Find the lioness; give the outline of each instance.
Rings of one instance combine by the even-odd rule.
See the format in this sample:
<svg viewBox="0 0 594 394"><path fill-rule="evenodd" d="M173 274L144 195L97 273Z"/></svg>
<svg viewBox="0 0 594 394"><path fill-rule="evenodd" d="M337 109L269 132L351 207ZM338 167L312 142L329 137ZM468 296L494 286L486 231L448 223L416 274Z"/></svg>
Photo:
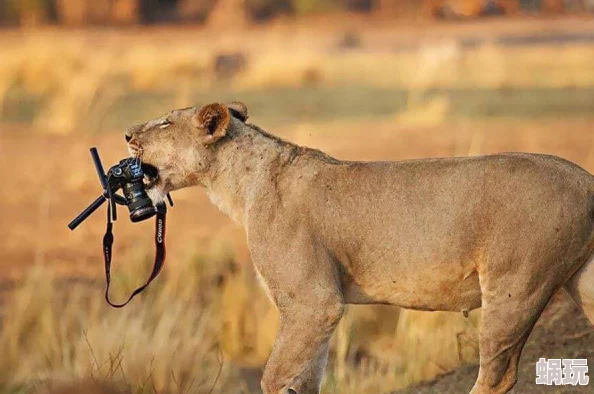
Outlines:
<svg viewBox="0 0 594 394"><path fill-rule="evenodd" d="M281 315L278 334L261 382L263 393L318 393L328 353L328 340L342 316L345 304L390 304L419 310L468 311L482 306L483 316L480 332L480 372L471 393L504 393L511 389L517 379L518 360L529 333L553 293L563 286L594 323L594 264L591 257L594 244L594 177L573 163L551 156L520 153L463 158L426 159L396 162L350 162L337 160L319 151L288 143L247 122L247 107L238 102L178 110L127 130L125 137L132 155L140 156L151 174L149 193L154 202L162 200L167 192L196 185L204 186L212 202L244 227L255 268Z"/></svg>

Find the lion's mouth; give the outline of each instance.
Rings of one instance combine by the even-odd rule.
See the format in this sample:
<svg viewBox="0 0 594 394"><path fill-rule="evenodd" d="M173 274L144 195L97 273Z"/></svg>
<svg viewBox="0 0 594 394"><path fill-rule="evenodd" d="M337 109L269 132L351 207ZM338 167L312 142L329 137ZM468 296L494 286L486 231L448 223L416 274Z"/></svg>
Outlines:
<svg viewBox="0 0 594 394"><path fill-rule="evenodd" d="M158 168L150 164L146 163L142 163L141 166L144 174L144 178L143 180L145 187L147 190L151 188L158 182L159 178L159 172Z"/></svg>
<svg viewBox="0 0 594 394"><path fill-rule="evenodd" d="M135 139L131 139L127 144L128 151L131 156L134 157L141 157L143 153L143 151L142 147L139 142Z"/></svg>

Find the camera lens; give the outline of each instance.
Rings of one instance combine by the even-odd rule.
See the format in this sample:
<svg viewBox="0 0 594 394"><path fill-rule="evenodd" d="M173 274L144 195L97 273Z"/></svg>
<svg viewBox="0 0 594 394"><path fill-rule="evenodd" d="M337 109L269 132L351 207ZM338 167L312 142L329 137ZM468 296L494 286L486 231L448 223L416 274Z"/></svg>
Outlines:
<svg viewBox="0 0 594 394"><path fill-rule="evenodd" d="M150 218L156 214L156 212L155 208L151 206L152 207L148 207L140 208L130 213L130 218L132 222L139 222Z"/></svg>
<svg viewBox="0 0 594 394"><path fill-rule="evenodd" d="M130 218L132 222L139 222L147 219L155 215L156 210L146 192L143 185L142 179L135 179L123 185L123 191L128 203L128 208L130 212Z"/></svg>

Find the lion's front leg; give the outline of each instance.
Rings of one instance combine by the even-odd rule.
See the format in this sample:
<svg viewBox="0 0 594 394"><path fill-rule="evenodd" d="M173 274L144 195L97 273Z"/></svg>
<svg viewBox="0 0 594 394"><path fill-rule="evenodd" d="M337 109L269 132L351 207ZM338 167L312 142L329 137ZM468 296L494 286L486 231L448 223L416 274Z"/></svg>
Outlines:
<svg viewBox="0 0 594 394"><path fill-rule="evenodd" d="M345 309L337 263L324 245L313 238L311 230L305 226L297 225L292 221L282 220L264 228L251 225L248 239L252 259L265 287L280 313L279 326L274 346L266 366L261 384L264 394L317 394L320 390L320 383L326 362L328 340L342 316Z"/></svg>
<svg viewBox="0 0 594 394"><path fill-rule="evenodd" d="M305 394L319 394L321 380L327 357L328 341L334 329L342 316L344 307L341 302L327 300L321 302L317 305L296 303L290 307L281 310L279 328L273 350L266 366L262 382L262 389L265 394L284 394L288 393Z"/></svg>
<svg viewBox="0 0 594 394"><path fill-rule="evenodd" d="M298 393L318 393L320 390L322 380L328 359L329 347L329 340L322 347L318 354L308 365L291 386L294 391Z"/></svg>

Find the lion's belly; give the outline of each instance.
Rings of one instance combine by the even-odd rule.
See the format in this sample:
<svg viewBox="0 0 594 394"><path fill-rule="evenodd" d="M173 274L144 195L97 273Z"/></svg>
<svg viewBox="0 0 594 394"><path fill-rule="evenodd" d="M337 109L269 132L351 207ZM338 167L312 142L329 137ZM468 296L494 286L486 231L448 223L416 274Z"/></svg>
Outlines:
<svg viewBox="0 0 594 394"><path fill-rule="evenodd" d="M388 264L392 272L386 272L384 264L384 271L378 271L373 269L374 264L366 266L365 270L354 270L352 275L345 279L343 286L346 303L363 304L377 303L390 304L410 309L427 310L462 311L475 309L481 306L481 294L477 271L471 266L458 263L446 264L438 264Z"/></svg>

